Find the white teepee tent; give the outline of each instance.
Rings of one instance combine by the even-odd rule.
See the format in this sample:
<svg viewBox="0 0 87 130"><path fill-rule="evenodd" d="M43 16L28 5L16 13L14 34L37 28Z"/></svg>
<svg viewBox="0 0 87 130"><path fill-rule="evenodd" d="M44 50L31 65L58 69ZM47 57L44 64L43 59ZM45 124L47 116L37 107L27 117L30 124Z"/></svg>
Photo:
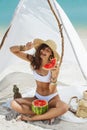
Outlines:
<svg viewBox="0 0 87 130"><path fill-rule="evenodd" d="M1 101L5 100L11 97L11 93L9 90L13 91L12 90L12 86L13 82L17 82L23 84L20 86L24 87L24 92L26 88L27 93L28 92L26 95L31 96L34 92L34 87L32 90L30 87L29 93L28 91L29 86L35 87L33 86L35 86L31 70L28 63L22 60L14 55L10 52L9 47L16 44L17 45L24 44L29 41L33 41L33 39L38 38L45 39L43 40L51 39L55 41L58 47L57 49L61 56L62 52L63 42L63 37L64 39L64 54L59 75L58 80L61 84L62 85L58 85L58 92L62 100L63 100L68 103L69 99L73 96L77 96L81 98L84 90L87 90L87 87L84 85L87 85L87 60L86 62L87 57L87 53L80 39L68 18L62 9L56 1L56 0L20 0L11 23L10 28L5 35L5 39L3 39L4 43L2 47L2 43L0 46L1 50L0 51L0 97ZM61 119L73 122L77 122L79 123L83 122L87 122L87 119L78 118L71 113L66 113L64 116L60 117ZM61 38L61 31L56 18L57 17L59 21L62 28L63 35ZM33 49L28 51L28 53L34 53L34 47ZM18 72L19 73L14 73L14 72ZM50 5L48 2L50 1ZM8 104L7 102L6 107Z"/></svg>
<svg viewBox="0 0 87 130"><path fill-rule="evenodd" d="M48 3L48 0L20 0L20 1L16 10L12 21L10 26L10 30L9 30L6 38L5 39L4 44L1 49L0 52L0 80L4 79L2 78L4 77L10 73L13 72L17 71L18 72L23 72L30 73L32 72L27 70L29 70L29 67L28 63L25 62L15 56L9 51L9 47L15 44L24 44L29 41L31 41L35 38L40 38L45 40L48 39L52 39L56 42L58 47L58 51L60 54L61 56L61 48L62 44L60 32L57 21ZM59 78L58 80L63 83L68 84L82 85L86 85L87 75L87 60L86 62L87 57L87 53L80 39L72 25L68 18L62 9L56 1L57 0L50 0L52 7L57 16L60 21L61 26L62 24L62 28L64 39L64 55L60 73ZM29 51L29 53L32 53L32 51Z"/></svg>

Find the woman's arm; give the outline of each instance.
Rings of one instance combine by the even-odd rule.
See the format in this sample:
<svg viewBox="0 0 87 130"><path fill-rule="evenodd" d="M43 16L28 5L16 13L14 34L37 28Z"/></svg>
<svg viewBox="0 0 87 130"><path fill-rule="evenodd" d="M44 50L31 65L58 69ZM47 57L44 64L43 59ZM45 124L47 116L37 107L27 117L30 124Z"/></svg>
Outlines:
<svg viewBox="0 0 87 130"><path fill-rule="evenodd" d="M59 73L59 65L57 63L55 66L51 71L51 77L50 86L57 86L57 80Z"/></svg>
<svg viewBox="0 0 87 130"><path fill-rule="evenodd" d="M57 80L59 73L59 65L56 65L51 71L51 76L50 87L49 85L50 89L50 92L54 92L56 88L57 84Z"/></svg>
<svg viewBox="0 0 87 130"><path fill-rule="evenodd" d="M27 61L30 61L32 57L32 55L31 55L23 52L28 50L32 48L33 48L33 43L31 42L29 42L25 45L14 46L10 47L10 51L17 56Z"/></svg>
<svg viewBox="0 0 87 130"><path fill-rule="evenodd" d="M55 66L51 71L51 81L52 83L56 83L57 81L57 80L59 73L59 65L57 63Z"/></svg>

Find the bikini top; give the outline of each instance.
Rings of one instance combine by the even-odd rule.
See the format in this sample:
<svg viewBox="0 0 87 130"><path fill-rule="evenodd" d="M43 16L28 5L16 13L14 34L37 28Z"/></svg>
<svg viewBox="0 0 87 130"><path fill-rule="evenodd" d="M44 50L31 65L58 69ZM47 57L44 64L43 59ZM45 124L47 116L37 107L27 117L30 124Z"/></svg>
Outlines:
<svg viewBox="0 0 87 130"><path fill-rule="evenodd" d="M48 74L44 76L42 76L39 74L34 70L33 73L35 80L42 82L44 82L49 83L50 81L51 76L51 72L49 71L48 70Z"/></svg>

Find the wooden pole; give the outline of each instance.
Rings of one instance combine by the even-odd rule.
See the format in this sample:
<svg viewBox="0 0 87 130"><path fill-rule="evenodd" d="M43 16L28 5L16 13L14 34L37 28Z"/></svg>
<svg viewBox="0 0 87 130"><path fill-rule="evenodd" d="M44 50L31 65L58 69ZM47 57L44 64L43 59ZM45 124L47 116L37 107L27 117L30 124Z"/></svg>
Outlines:
<svg viewBox="0 0 87 130"><path fill-rule="evenodd" d="M0 45L0 49L1 49L4 43L8 33L10 29L10 26L5 33L2 40Z"/></svg>
<svg viewBox="0 0 87 130"><path fill-rule="evenodd" d="M54 10L51 4L50 0L47 0L49 5L52 12L55 17L58 24L59 30L61 31L59 31L61 36L62 46L62 50L60 60L59 65L60 67L63 59L64 51L64 38L62 30L62 25L59 20L59 19Z"/></svg>

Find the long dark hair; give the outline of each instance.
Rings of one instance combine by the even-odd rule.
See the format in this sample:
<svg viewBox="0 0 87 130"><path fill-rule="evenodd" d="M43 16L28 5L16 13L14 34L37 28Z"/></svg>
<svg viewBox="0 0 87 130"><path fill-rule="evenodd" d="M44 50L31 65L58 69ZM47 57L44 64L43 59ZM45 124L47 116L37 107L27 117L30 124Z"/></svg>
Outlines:
<svg viewBox="0 0 87 130"><path fill-rule="evenodd" d="M44 43L42 43L36 50L35 54L32 58L31 63L32 68L35 69L39 69L41 65L42 59L40 57L40 53L41 49L44 49L48 47L52 50L52 49L47 45ZM49 60L55 57L54 56L53 50L52 53L52 54L49 58Z"/></svg>

